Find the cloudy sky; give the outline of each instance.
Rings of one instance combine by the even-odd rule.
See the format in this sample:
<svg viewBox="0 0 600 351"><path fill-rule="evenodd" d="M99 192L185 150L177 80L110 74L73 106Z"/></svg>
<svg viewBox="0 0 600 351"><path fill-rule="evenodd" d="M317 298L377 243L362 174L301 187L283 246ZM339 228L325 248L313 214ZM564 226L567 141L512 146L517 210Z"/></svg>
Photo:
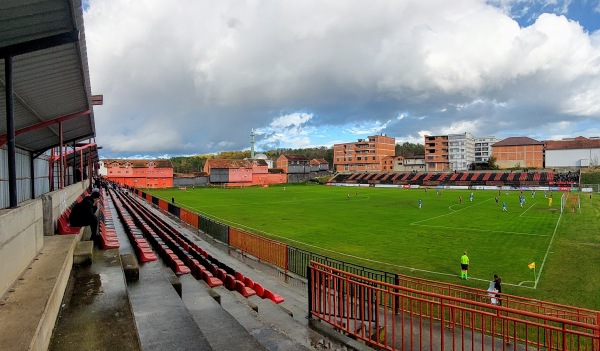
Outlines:
<svg viewBox="0 0 600 351"><path fill-rule="evenodd" d="M471 133L477 136L527 136L540 140L579 136L600 136L600 0L291 0L84 0L84 16L92 94L104 94L104 105L94 107L97 133L102 157L166 157L249 149L251 129L255 129L256 150L326 146L383 133L397 140L423 143L423 134Z"/></svg>

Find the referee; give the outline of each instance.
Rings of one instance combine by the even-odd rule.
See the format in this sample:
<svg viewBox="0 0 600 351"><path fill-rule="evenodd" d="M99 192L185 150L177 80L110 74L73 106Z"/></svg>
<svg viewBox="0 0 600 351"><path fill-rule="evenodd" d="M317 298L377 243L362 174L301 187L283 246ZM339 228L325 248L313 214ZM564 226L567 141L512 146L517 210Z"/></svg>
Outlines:
<svg viewBox="0 0 600 351"><path fill-rule="evenodd" d="M468 275L469 259L467 255L467 254L466 250L463 255L462 255L460 259L461 265L461 279L469 280L468 279Z"/></svg>

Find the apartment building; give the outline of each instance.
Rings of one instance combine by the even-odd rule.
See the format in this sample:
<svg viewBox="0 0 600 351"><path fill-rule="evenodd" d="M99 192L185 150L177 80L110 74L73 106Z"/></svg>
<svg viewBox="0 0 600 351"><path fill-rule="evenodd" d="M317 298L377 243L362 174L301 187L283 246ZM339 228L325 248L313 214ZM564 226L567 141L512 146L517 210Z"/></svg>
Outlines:
<svg viewBox="0 0 600 351"><path fill-rule="evenodd" d="M426 167L425 158L421 155L419 156L404 157L402 156L393 156L385 157L383 163L383 167L382 171L387 172L424 172Z"/></svg>
<svg viewBox="0 0 600 351"><path fill-rule="evenodd" d="M426 171L450 171L449 152L449 144L448 135L433 136L427 135L424 138L425 157L426 167Z"/></svg>
<svg viewBox="0 0 600 351"><path fill-rule="evenodd" d="M469 170L472 163L475 162L475 138L470 133L466 132L461 134L448 134L448 155L450 170L455 171L462 171Z"/></svg>
<svg viewBox="0 0 600 351"><path fill-rule="evenodd" d="M492 145L501 140L497 138L492 136L485 137L475 137L475 155L474 153L475 158L474 163L485 163L489 161L489 158L492 154Z"/></svg>
<svg viewBox="0 0 600 351"><path fill-rule="evenodd" d="M370 136L366 139L360 139L356 142L339 144L334 144L334 169L339 172L365 171L370 172L384 171L384 158L395 155L395 138L384 135L377 135L375 136Z"/></svg>
<svg viewBox="0 0 600 351"><path fill-rule="evenodd" d="M100 162L100 174L110 181L123 185L140 188L166 188L173 187L173 169L171 161L166 159L147 160L131 159L105 159Z"/></svg>

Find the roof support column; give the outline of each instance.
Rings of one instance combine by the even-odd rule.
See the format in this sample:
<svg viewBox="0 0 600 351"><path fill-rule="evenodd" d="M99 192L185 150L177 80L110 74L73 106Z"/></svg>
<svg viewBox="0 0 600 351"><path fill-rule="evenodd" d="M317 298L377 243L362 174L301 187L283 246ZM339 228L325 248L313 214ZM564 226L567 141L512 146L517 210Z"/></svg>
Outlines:
<svg viewBox="0 0 600 351"><path fill-rule="evenodd" d="M15 138L14 115L13 77L12 60L12 56L7 54L4 58L5 67L6 99L7 142L8 168L9 208L16 208L18 203L17 200L16 173L16 149Z"/></svg>
<svg viewBox="0 0 600 351"><path fill-rule="evenodd" d="M93 181L94 177L92 159L92 153L91 149L88 149L88 153L87 154L88 158L87 162L88 172L87 171L88 177L88 185L89 189L95 188L94 187ZM89 139L88 144L91 144L91 139ZM82 157L83 159L83 155L82 153Z"/></svg>
<svg viewBox="0 0 600 351"><path fill-rule="evenodd" d="M30 180L31 194L30 198L35 200L35 169L34 160L35 160L33 151L29 153L30 163Z"/></svg>
<svg viewBox="0 0 600 351"><path fill-rule="evenodd" d="M64 180L65 174L64 169L63 148L64 148L63 141L63 137L62 122L59 122L59 189L63 189L64 187Z"/></svg>

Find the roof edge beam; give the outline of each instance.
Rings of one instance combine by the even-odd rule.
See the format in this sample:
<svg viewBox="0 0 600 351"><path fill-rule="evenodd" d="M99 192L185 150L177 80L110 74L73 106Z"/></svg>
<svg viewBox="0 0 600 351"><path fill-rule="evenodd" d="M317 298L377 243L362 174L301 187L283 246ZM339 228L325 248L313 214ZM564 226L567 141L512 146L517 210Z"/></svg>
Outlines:
<svg viewBox="0 0 600 351"><path fill-rule="evenodd" d="M40 123L27 127L15 131L14 136L17 136L31 131L50 126L51 125L63 122L70 119L82 116L86 116L91 113L91 109L87 109L82 111L77 112L57 118L53 119ZM0 135L0 147L4 145L7 141L7 134L2 134L4 135Z"/></svg>
<svg viewBox="0 0 600 351"><path fill-rule="evenodd" d="M79 29L74 28L70 31L69 31L41 38L15 44L0 48L0 57L4 58L33 52L65 44L77 42L79 39Z"/></svg>
<svg viewBox="0 0 600 351"><path fill-rule="evenodd" d="M88 138L91 138L96 136L92 133L84 135L75 138L67 140L63 140L63 143L66 144ZM52 149L53 147L57 147L61 145L58 142L57 144L51 145L44 149L34 150L32 151L34 154L36 158L43 154L44 153L48 150Z"/></svg>

